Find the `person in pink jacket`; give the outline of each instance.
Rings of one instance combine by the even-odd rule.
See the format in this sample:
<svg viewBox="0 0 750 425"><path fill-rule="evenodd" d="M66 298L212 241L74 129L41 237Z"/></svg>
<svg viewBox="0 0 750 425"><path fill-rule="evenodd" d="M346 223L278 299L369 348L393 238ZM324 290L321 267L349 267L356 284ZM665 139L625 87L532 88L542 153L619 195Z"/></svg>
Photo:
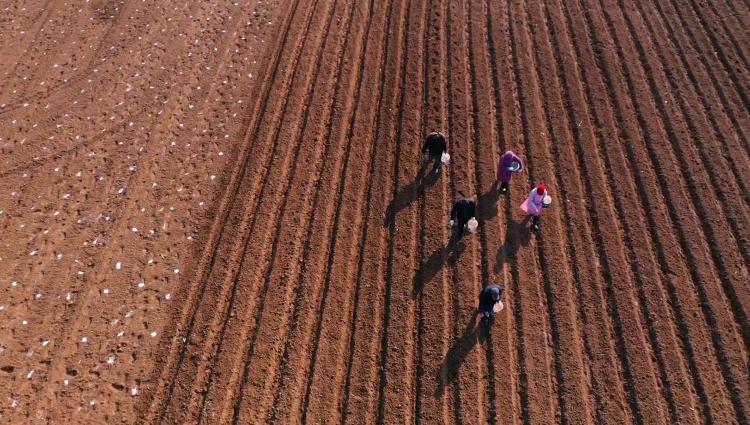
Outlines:
<svg viewBox="0 0 750 425"><path fill-rule="evenodd" d="M500 182L500 192L504 194L509 190L509 183L514 173L523 171L524 167L522 159L513 152L509 150L504 153L500 158L498 163L496 176L498 181Z"/></svg>
<svg viewBox="0 0 750 425"><path fill-rule="evenodd" d="M544 199L547 195L547 191L544 184L540 183L537 187L531 190L526 200L521 204L520 208L529 215L531 216L532 226L535 230L539 230L539 222L543 207Z"/></svg>

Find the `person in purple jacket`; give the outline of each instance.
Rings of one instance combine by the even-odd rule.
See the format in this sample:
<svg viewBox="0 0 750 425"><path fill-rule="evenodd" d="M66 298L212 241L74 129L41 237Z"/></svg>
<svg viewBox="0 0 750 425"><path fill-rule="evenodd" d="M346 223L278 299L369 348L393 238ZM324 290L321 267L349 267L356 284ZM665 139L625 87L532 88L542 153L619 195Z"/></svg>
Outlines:
<svg viewBox="0 0 750 425"><path fill-rule="evenodd" d="M497 168L497 179L500 183L500 192L504 194L509 190L509 183L514 173L522 172L524 168L522 159L513 152L508 150L500 157Z"/></svg>

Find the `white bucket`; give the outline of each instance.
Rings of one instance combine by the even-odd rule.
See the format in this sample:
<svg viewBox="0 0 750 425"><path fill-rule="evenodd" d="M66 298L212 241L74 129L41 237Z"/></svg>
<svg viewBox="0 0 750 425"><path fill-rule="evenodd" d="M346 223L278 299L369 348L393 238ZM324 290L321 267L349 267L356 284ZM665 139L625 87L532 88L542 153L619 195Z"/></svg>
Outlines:
<svg viewBox="0 0 750 425"><path fill-rule="evenodd" d="M511 163L511 164L508 168L509 171L514 172L514 173L519 171L521 167L520 163L515 161Z"/></svg>
<svg viewBox="0 0 750 425"><path fill-rule="evenodd" d="M502 301L498 301L493 307L493 311L494 313L498 313L503 310L504 306L503 302Z"/></svg>
<svg viewBox="0 0 750 425"><path fill-rule="evenodd" d="M549 208L552 202L552 200L551 196L547 195L543 198L543 200L542 204L543 208Z"/></svg>
<svg viewBox="0 0 750 425"><path fill-rule="evenodd" d="M467 227L470 232L472 233L476 233L478 228L478 222L475 218L471 218L467 223Z"/></svg>
<svg viewBox="0 0 750 425"><path fill-rule="evenodd" d="M443 152L441 156L441 160L442 164L447 165L450 163L450 156L447 152Z"/></svg>

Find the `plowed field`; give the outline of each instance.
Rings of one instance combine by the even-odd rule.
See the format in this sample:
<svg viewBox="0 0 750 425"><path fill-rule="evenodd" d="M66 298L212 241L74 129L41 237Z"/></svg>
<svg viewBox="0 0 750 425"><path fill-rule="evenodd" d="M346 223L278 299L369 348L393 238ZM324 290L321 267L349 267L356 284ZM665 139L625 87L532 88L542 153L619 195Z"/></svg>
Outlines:
<svg viewBox="0 0 750 425"><path fill-rule="evenodd" d="M4 3L0 21L0 321L0 421L10 423L385 423L748 424L750 413L750 1L510 0L303 0L191 1L27 0ZM458 193L478 196L479 233L453 239L446 221ZM439 129L446 134L452 160L439 176L428 172L420 153L423 135ZM554 199L535 233L518 207L537 182L544 181ZM476 299L484 284L505 284L505 308L488 328L480 324ZM523 156L527 171L513 178L510 194L501 195L494 178L498 156L508 148Z"/></svg>

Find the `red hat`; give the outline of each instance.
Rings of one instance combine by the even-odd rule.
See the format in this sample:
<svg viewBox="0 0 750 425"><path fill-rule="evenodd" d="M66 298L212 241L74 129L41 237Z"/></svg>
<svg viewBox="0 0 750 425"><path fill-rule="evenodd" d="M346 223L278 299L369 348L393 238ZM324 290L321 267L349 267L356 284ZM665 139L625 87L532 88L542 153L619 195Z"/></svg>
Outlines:
<svg viewBox="0 0 750 425"><path fill-rule="evenodd" d="M539 195L543 195L546 190L546 186L542 183L540 183L537 188L537 194Z"/></svg>

